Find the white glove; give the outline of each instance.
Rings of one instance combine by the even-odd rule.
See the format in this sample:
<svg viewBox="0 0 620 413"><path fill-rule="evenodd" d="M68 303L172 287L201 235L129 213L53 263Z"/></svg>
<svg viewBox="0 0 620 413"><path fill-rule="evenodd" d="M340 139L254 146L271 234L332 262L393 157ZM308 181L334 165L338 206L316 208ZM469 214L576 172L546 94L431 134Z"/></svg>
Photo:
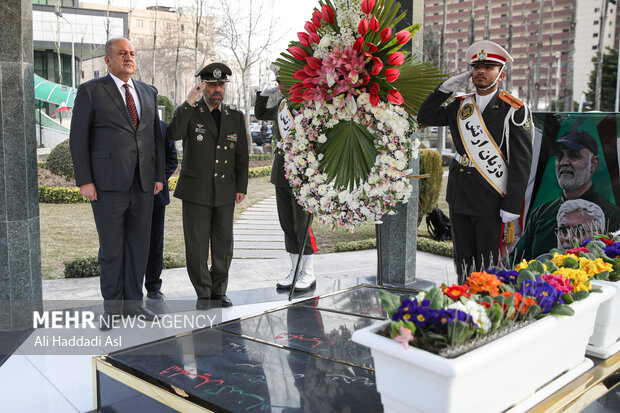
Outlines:
<svg viewBox="0 0 620 413"><path fill-rule="evenodd" d="M269 97L275 95L279 90L277 86L267 86L261 91L260 96L267 97Z"/></svg>
<svg viewBox="0 0 620 413"><path fill-rule="evenodd" d="M472 74L471 70L452 77L451 77L439 86L439 90L445 93L452 93L466 90L469 83L471 79Z"/></svg>
<svg viewBox="0 0 620 413"><path fill-rule="evenodd" d="M508 212L500 209L500 216L502 220L503 223L508 223L517 219L521 216L520 215L511 213Z"/></svg>

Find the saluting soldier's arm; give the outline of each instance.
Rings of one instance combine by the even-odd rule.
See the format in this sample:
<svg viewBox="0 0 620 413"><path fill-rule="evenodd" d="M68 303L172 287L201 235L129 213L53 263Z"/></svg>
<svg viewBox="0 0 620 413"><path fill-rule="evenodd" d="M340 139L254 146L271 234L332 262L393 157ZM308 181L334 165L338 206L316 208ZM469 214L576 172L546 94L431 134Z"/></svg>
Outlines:
<svg viewBox="0 0 620 413"><path fill-rule="evenodd" d="M256 95L255 112L255 117L259 120L271 120L271 121L275 120L277 113L277 107L275 106L268 108L267 105L269 98L268 96L261 96L261 92L259 90Z"/></svg>
<svg viewBox="0 0 620 413"><path fill-rule="evenodd" d="M417 120L420 125L431 126L448 126L449 124L447 107L442 105L451 95L451 93L446 93L437 89L433 92L432 92L422 104L418 112Z"/></svg>

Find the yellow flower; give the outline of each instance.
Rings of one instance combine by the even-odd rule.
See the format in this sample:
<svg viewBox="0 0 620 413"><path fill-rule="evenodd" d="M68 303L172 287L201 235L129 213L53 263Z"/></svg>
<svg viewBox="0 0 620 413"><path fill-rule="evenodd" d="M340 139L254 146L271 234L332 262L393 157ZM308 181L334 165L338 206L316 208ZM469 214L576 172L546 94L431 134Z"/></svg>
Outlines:
<svg viewBox="0 0 620 413"><path fill-rule="evenodd" d="M589 277L593 277L596 275L605 271L612 271L613 265L605 262L600 258L593 260L588 259L582 256L579 260L580 265L580 269L586 271Z"/></svg>

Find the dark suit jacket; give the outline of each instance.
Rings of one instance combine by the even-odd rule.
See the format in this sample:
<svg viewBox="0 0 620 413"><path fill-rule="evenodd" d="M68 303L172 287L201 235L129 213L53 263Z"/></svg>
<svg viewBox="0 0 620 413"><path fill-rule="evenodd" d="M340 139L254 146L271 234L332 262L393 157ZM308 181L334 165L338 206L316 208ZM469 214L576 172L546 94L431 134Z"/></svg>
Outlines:
<svg viewBox="0 0 620 413"><path fill-rule="evenodd" d="M138 127L134 127L123 99L112 78L108 75L84 83L79 87L76 95L70 133L70 144L77 186L94 183L98 191L124 191L130 188L136 168L136 150L138 150L138 158L142 191L153 191L155 182L164 182L164 158L163 142L157 110L157 91L145 83L134 80L134 84L140 100L141 112Z"/></svg>
<svg viewBox="0 0 620 413"><path fill-rule="evenodd" d="M170 203L168 180L176 170L178 163L177 152L174 140L173 141L167 133L168 122L160 121L162 135L164 140L165 160L165 174L166 178L164 182L164 188L154 198L154 205L165 206Z"/></svg>
<svg viewBox="0 0 620 413"><path fill-rule="evenodd" d="M257 93L255 107L255 115L258 120L269 120L273 121L272 134L273 132L272 144L275 148L274 158L272 168L270 182L275 185L281 187L291 187L285 176L284 167L284 158L283 151L277 148L276 144L282 140L277 119L277 111L279 106L283 99L280 99L275 106L267 108L268 97L260 96L260 91Z"/></svg>
<svg viewBox="0 0 620 413"><path fill-rule="evenodd" d="M532 149L531 131L523 127L517 127L511 121L509 132L510 162L508 169L507 191L504 198L492 188L475 168L463 167L454 160L450 163L446 199L454 212L467 215L497 217L500 209L515 214L520 214L527 185L531 165ZM460 138L457 120L457 113L461 100L457 98L447 106L442 106L443 102L449 98L449 94L436 89L423 103L419 110L417 119L420 124L431 126L450 126L451 133L456 152L462 155L467 153ZM499 99L497 92L482 112L482 117L491 136L499 147L502 140L504 120L510 108L509 104ZM524 119L525 111L523 106L515 113L515 120L520 123ZM505 141L500 148L506 159L508 150ZM530 120L529 127L534 128Z"/></svg>
<svg viewBox="0 0 620 413"><path fill-rule="evenodd" d="M168 129L173 140L183 140L183 156L182 167L174 196L182 200L207 206L219 206L235 203L236 193L247 193L249 161L245 120L242 112L232 109L226 105L222 105L219 135L214 120L205 101L201 98L194 107L185 102L177 108Z"/></svg>

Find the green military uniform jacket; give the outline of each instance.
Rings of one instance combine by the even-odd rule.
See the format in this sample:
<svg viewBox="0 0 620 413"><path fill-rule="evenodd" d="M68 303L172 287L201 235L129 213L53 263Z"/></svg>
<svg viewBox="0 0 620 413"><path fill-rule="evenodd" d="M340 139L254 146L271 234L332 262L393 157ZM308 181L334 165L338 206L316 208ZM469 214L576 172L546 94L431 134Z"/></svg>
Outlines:
<svg viewBox="0 0 620 413"><path fill-rule="evenodd" d="M218 135L216 124L205 101L202 98L193 106L185 102L177 108L169 127L173 140L183 140L183 156L182 167L174 196L185 201L207 206L220 206L235 203L236 193L247 193L249 155L248 157L247 134L243 113L223 104L221 106L220 130Z"/></svg>
<svg viewBox="0 0 620 413"><path fill-rule="evenodd" d="M522 259L530 260L548 252L552 249L557 247L557 239L554 230L557 225L556 219L559 208L567 199L563 197L543 204L537 207L531 214L528 220L522 237L520 238L511 255L515 259L519 261ZM580 198L594 203L601 207L605 216L608 231L614 231L620 228L620 208L601 196L592 184L590 189L583 194Z"/></svg>

